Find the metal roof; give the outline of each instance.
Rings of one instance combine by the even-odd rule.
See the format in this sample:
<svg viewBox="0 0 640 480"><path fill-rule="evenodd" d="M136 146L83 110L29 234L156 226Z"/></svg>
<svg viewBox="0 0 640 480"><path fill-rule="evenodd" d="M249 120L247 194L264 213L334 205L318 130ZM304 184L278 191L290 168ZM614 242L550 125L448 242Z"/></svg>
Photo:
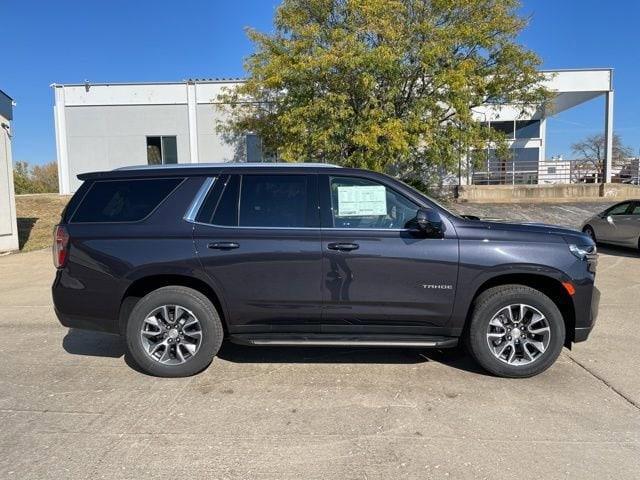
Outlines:
<svg viewBox="0 0 640 480"><path fill-rule="evenodd" d="M243 78L224 77L219 78L200 78L186 79L179 81L152 81L130 82L92 82L88 81L81 83L53 83L49 86L53 88L76 87L110 86L131 86L154 85L184 85L189 83L208 84L244 83L247 80Z"/></svg>

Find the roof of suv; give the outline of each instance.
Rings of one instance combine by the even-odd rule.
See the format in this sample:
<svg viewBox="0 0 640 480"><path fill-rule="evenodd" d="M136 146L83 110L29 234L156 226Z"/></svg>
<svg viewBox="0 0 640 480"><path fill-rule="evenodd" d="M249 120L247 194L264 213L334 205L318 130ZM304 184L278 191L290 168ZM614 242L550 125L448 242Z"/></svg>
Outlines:
<svg viewBox="0 0 640 480"><path fill-rule="evenodd" d="M281 168L286 167L317 168L338 167L337 165L322 163L266 163L256 162L252 163L244 162L231 162L227 163L209 163L187 164L175 164L153 165L140 165L123 167L115 169L116 171L127 170L146 170L153 169L176 168L249 168L253 167L258 168L268 168L277 167Z"/></svg>
<svg viewBox="0 0 640 480"><path fill-rule="evenodd" d="M336 165L324 163L310 163L216 163L145 165L131 166L123 167L108 171L91 172L79 174L78 177L81 180L104 178L122 178L175 175L200 175L229 170L256 170L281 169L291 171L305 169L343 168Z"/></svg>

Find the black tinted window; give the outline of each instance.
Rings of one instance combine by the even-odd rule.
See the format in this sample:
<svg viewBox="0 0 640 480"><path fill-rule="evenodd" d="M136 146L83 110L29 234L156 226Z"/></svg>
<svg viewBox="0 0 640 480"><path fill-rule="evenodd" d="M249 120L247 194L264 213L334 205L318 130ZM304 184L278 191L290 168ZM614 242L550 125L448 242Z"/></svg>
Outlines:
<svg viewBox="0 0 640 480"><path fill-rule="evenodd" d="M207 195L196 217L196 221L204 223L211 223L214 212L228 179L228 175L222 175L214 179L214 182Z"/></svg>
<svg viewBox="0 0 640 480"><path fill-rule="evenodd" d="M238 220L237 209L238 205L239 179L239 175L233 175L227 183L212 220L210 223L223 226L237 226Z"/></svg>
<svg viewBox="0 0 640 480"><path fill-rule="evenodd" d="M242 181L240 204L240 226L275 227L307 227L308 195L307 175L244 175Z"/></svg>
<svg viewBox="0 0 640 480"><path fill-rule="evenodd" d="M151 213L176 187L183 179L148 179L130 180L96 181L90 188L74 215L72 221L77 222L128 222L141 220Z"/></svg>

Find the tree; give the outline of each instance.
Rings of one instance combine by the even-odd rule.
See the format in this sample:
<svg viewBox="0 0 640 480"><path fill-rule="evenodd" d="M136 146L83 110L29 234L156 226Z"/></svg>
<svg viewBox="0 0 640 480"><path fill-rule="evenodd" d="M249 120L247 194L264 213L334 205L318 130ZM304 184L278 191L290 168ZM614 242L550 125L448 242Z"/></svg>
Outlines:
<svg viewBox="0 0 640 480"><path fill-rule="evenodd" d="M275 13L275 33L267 34L249 28L248 35L257 49L246 61L247 81L236 88L224 90L217 100L229 117L216 127L232 141L247 132L254 132L262 138L264 150L285 161L321 161L396 173L407 179L415 179L432 170L453 169L462 155L503 139L502 135L481 125L474 116L473 109L487 103L514 103L524 110L542 108L550 94L543 86L538 57L514 41L527 22L517 15L519 0L284 0Z"/></svg>
<svg viewBox="0 0 640 480"><path fill-rule="evenodd" d="M606 140L604 134L593 134L578 142L574 143L571 147L573 154L577 156L577 160L581 160L585 164L590 166L590 170L595 171L600 179L603 176L604 162L606 158ZM624 169L626 160L633 155L633 150L629 147L624 145L619 135L614 132L612 140L613 147L612 164L620 167Z"/></svg>
<svg viewBox="0 0 640 480"><path fill-rule="evenodd" d="M43 193L53 193L58 192L58 172L56 162L52 162L39 166L30 167L27 161L15 161L13 172L14 176L14 188L16 194Z"/></svg>
<svg viewBox="0 0 640 480"><path fill-rule="evenodd" d="M40 166L38 164L32 168L31 177L34 182L42 192L49 193L58 192L59 188L58 179L58 170L56 162L50 162Z"/></svg>
<svg viewBox="0 0 640 480"><path fill-rule="evenodd" d="M30 176L28 163L25 161L17 161L14 165L13 171L14 187L15 193L18 194L30 193Z"/></svg>

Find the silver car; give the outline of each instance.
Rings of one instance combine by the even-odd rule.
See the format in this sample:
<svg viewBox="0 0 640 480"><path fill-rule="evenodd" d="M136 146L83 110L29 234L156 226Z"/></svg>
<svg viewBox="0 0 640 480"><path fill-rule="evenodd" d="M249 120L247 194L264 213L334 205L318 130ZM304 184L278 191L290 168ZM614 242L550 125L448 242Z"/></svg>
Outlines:
<svg viewBox="0 0 640 480"><path fill-rule="evenodd" d="M629 200L613 205L602 212L590 218L583 223L582 231L591 236L594 241L635 248L640 248L640 200Z"/></svg>

